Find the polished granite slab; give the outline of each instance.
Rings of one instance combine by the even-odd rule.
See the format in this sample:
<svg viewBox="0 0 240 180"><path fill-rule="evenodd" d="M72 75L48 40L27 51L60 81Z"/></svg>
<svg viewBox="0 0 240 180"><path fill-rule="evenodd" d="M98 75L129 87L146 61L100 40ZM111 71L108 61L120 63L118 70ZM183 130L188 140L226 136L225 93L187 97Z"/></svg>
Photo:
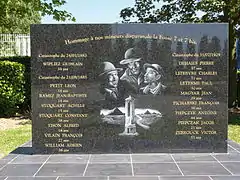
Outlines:
<svg viewBox="0 0 240 180"><path fill-rule="evenodd" d="M213 153L187 154L162 154L158 153L134 154L37 154L33 153L31 142L28 142L18 148L7 156L0 159L0 180L240 180L240 145L232 141L228 141L228 153L224 154Z"/></svg>

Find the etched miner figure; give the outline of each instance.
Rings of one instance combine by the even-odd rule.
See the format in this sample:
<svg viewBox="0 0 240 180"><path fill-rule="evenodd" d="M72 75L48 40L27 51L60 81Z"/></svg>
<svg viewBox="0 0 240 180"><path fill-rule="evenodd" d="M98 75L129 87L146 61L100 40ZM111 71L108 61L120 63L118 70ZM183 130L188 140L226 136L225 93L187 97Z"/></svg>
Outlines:
<svg viewBox="0 0 240 180"><path fill-rule="evenodd" d="M146 63L145 65L144 63L143 69L145 70L144 79L144 83L148 84L146 86L141 88L140 91L144 94L151 94L156 95L161 94L162 91L166 89L166 86L162 84L160 80L163 75L163 71L161 66L157 64L150 64Z"/></svg>
<svg viewBox="0 0 240 180"><path fill-rule="evenodd" d="M120 84L119 79L118 72L119 72L123 69L119 68L115 68L115 66L110 62L103 62L103 71L99 76L103 78L103 81L100 88L100 92L105 95L105 97L106 105L110 107L114 107L124 102L124 89L122 85Z"/></svg>
<svg viewBox="0 0 240 180"><path fill-rule="evenodd" d="M125 99L125 128L123 133L120 133L120 135L131 135L135 136L139 134L136 131L136 125L134 120L135 116L135 111L134 98L131 96L129 96L129 97Z"/></svg>
<svg viewBox="0 0 240 180"><path fill-rule="evenodd" d="M125 59L120 61L120 64L123 65L127 65L127 68L124 73L121 77L120 79L125 82L125 84L130 91L131 92L138 93L139 91L140 84L143 82L143 73L142 75L141 70L140 63L141 57L138 56L135 49L133 48L129 48L125 53Z"/></svg>

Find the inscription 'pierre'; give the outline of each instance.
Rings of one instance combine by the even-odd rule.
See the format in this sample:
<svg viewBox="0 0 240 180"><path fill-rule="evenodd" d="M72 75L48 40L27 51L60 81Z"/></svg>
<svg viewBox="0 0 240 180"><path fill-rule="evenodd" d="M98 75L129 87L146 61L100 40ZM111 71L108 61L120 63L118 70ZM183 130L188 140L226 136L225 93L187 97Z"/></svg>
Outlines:
<svg viewBox="0 0 240 180"><path fill-rule="evenodd" d="M200 62L196 61L179 61L179 65L184 65L182 66L191 65L214 65L214 61L198 61Z"/></svg>

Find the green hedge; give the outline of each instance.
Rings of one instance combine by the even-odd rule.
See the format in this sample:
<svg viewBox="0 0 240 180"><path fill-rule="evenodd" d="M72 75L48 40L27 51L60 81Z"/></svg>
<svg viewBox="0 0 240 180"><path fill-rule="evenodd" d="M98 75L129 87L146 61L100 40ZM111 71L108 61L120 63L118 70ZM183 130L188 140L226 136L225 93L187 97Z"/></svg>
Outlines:
<svg viewBox="0 0 240 180"><path fill-rule="evenodd" d="M24 102L25 96L24 83L25 85L25 76L24 78L25 67L24 65L16 62L4 61L0 61L0 112L0 116L10 116L14 114L19 109L18 105L22 104Z"/></svg>
<svg viewBox="0 0 240 180"><path fill-rule="evenodd" d="M7 61L5 60L13 62L17 62L24 65L25 67L26 72L29 72L30 74L31 61L31 57L27 56L15 56L11 57L0 57L0 61Z"/></svg>
<svg viewBox="0 0 240 180"><path fill-rule="evenodd" d="M30 111L31 103L31 57L27 56L15 56L11 57L4 57L0 58L0 61L6 61L16 62L21 64L24 65L25 69L24 74L25 81L24 88L24 94L25 98L23 103L21 104L19 104L19 110L21 110L21 112Z"/></svg>

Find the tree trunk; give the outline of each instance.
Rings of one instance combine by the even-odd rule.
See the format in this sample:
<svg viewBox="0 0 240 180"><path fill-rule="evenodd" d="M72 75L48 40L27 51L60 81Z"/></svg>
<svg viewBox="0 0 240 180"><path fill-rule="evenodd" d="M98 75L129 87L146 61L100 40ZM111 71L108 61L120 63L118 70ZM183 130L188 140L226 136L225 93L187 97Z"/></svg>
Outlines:
<svg viewBox="0 0 240 180"><path fill-rule="evenodd" d="M237 97L237 86L236 69L236 58L235 47L234 49L235 42L234 27L232 23L229 23L229 79L228 96L228 106L231 107L233 106L235 101L236 101Z"/></svg>

